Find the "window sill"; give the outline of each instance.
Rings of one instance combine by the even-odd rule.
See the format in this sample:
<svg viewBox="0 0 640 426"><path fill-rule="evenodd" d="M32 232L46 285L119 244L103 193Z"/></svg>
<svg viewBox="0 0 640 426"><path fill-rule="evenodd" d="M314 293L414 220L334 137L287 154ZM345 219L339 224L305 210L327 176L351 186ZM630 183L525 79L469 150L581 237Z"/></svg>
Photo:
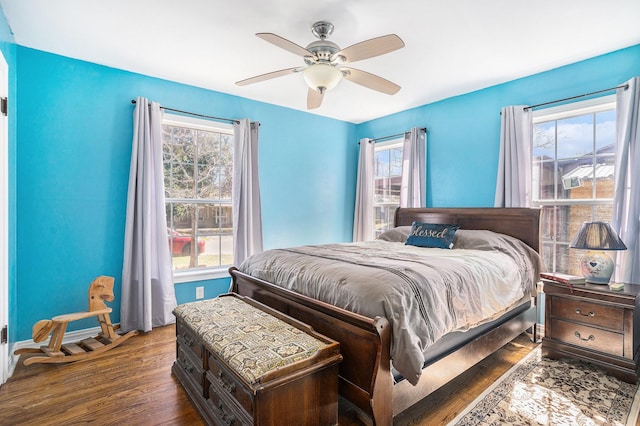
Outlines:
<svg viewBox="0 0 640 426"><path fill-rule="evenodd" d="M220 268L216 269L210 269L187 271L181 271L173 273L173 280L174 284L208 280L224 278L230 277L228 270L228 268Z"/></svg>

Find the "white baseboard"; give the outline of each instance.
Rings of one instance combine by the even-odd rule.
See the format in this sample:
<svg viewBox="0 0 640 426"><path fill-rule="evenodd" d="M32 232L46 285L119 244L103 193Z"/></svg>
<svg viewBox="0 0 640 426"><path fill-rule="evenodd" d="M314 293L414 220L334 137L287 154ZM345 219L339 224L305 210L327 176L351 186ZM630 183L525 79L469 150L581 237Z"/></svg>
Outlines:
<svg viewBox="0 0 640 426"><path fill-rule="evenodd" d="M23 341L17 342L10 348L10 353L7 379L11 377L19 361L19 355L15 355L16 350L24 348L39 348L47 344L49 342L41 342L44 344L37 344L32 341L34 340L27 340ZM73 331L67 331L64 336L63 340L63 344L80 341L84 339L95 337L97 335L102 331L100 327L95 327Z"/></svg>

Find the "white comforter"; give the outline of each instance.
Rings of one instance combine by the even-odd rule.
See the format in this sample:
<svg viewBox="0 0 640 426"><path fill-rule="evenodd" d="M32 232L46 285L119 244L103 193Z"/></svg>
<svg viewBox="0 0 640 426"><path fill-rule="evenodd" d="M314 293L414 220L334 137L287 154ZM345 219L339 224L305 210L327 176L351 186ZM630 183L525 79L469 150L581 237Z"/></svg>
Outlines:
<svg viewBox="0 0 640 426"><path fill-rule="evenodd" d="M534 289L538 273L539 259L534 251L513 238L506 246L500 245L499 250L444 249L415 247L398 242L377 241L323 245L271 250L250 257L238 268L243 272L294 291L369 317L382 316L388 319L392 328L391 358L395 369L414 385L421 375L425 349L443 335L453 330L464 330L495 318L530 295Z"/></svg>

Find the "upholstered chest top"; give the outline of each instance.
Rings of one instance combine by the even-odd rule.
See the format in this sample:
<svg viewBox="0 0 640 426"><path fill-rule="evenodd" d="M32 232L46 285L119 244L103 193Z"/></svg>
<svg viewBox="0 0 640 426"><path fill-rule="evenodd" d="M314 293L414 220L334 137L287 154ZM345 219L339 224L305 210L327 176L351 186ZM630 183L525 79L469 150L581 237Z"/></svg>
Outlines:
<svg viewBox="0 0 640 426"><path fill-rule="evenodd" d="M235 297L218 297L218 298L178 305L174 310L174 314L186 327L199 336L209 351L214 353L249 383L254 384L259 382L262 376L280 367L311 357L321 349L328 345L299 329Z"/></svg>

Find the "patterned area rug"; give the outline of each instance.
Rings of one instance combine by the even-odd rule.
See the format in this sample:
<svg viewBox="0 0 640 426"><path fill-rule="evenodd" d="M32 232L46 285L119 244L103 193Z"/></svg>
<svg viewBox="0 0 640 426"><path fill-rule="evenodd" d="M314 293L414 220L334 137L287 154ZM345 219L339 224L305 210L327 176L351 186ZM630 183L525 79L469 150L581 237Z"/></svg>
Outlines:
<svg viewBox="0 0 640 426"><path fill-rule="evenodd" d="M449 423L449 426L492 425L607 425L618 426L635 425L640 411L640 394L638 386L621 381L588 364L570 360L552 360L541 357L541 351L539 346L506 373L490 388L481 395L462 413Z"/></svg>

